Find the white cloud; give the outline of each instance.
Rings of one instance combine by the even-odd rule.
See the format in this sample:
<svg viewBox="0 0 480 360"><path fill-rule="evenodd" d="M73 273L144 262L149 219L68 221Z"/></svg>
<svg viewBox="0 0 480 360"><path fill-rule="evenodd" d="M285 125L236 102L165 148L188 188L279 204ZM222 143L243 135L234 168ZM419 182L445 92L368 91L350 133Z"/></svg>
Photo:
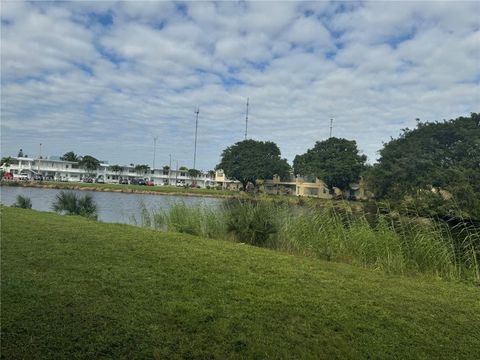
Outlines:
<svg viewBox="0 0 480 360"><path fill-rule="evenodd" d="M166 2L70 2L58 4L4 2L2 6L2 83L1 106L2 154L14 154L20 147L33 154L41 141L49 154L61 154L70 150L119 163L146 163L151 157L153 136L159 135L157 158L166 163L169 153L182 165L191 166L193 154L194 109L200 105L199 144L197 162L204 169L214 168L223 148L243 138L246 97L250 98L249 135L253 138L276 141L289 161L328 135L329 119L334 118L334 135L357 140L360 148L373 160L376 152L389 137L398 135L401 128L414 126L416 118L436 120L464 115L477 110L480 99L480 60L479 5L472 3L395 3L261 2L174 3ZM105 15L105 24L97 19Z"/></svg>

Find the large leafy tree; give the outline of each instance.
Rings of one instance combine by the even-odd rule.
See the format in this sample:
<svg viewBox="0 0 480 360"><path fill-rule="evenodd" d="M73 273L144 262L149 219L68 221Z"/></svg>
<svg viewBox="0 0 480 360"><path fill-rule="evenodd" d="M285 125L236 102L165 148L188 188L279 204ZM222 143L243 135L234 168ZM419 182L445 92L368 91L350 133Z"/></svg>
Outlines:
<svg viewBox="0 0 480 360"><path fill-rule="evenodd" d="M289 174L290 168L286 159L282 159L280 151L277 145L272 142L265 142L253 140L244 140L229 147L224 150L221 157L221 162L217 165L216 169L222 169L227 177L231 179L240 181L245 189L249 181L255 184L257 180L263 179L269 179L276 175L283 177Z"/></svg>
<svg viewBox="0 0 480 360"><path fill-rule="evenodd" d="M7 167L11 165L13 161L12 157L8 156L10 157L2 157L0 162L0 166L4 166Z"/></svg>
<svg viewBox="0 0 480 360"><path fill-rule="evenodd" d="M100 165L100 161L97 159L89 155L84 155L79 162L79 165L83 168L90 174L94 173L98 168Z"/></svg>
<svg viewBox="0 0 480 360"><path fill-rule="evenodd" d="M147 174L147 173L150 169L151 168L147 165L136 165L135 168L134 168L137 173Z"/></svg>
<svg viewBox="0 0 480 360"><path fill-rule="evenodd" d="M110 167L109 165L109 170L113 172L118 174L119 173L123 171L124 170L122 166L118 165L111 165Z"/></svg>
<svg viewBox="0 0 480 360"><path fill-rule="evenodd" d="M70 151L66 153L59 159L66 161L76 162L79 161L79 157L72 151Z"/></svg>
<svg viewBox="0 0 480 360"><path fill-rule="evenodd" d="M296 156L293 163L295 173L304 176L312 176L322 180L330 187L337 187L341 189L346 189L350 183L358 180L367 160L365 155L360 155L355 141L333 137L326 140L317 142L313 148L308 150L305 154Z"/></svg>
<svg viewBox="0 0 480 360"><path fill-rule="evenodd" d="M412 202L417 207L429 207L425 202L431 203L435 208L435 214L442 215L465 216L480 219L480 114L472 113L470 117L462 117L447 121L431 123L419 121L415 129L404 129L402 134L397 138L386 143L380 152L380 158L370 175L370 183L377 198L384 199L390 199L401 202ZM453 196L450 200L441 190L449 192ZM422 199L425 201L421 204L417 201Z"/></svg>
<svg viewBox="0 0 480 360"><path fill-rule="evenodd" d="M201 171L196 169L189 169L187 173L188 173L188 176L194 179L195 179L201 175Z"/></svg>

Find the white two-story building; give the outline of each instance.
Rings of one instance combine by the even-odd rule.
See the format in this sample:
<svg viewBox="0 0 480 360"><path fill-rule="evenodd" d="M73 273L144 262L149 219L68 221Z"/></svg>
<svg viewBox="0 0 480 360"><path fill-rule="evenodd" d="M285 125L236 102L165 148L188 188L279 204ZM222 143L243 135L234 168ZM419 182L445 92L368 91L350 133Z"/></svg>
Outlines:
<svg viewBox="0 0 480 360"><path fill-rule="evenodd" d="M99 167L94 171L88 171L84 169L76 162L60 160L56 158L35 159L24 157L11 157L10 163L0 166L1 170L12 174L14 178L24 178L33 179L36 175L40 175L46 180L77 182L92 177L103 180L106 183L118 183L122 180L126 180L129 182L135 179L142 179L153 181L155 185L175 185L198 186L204 188L208 186L215 186L215 178L207 172L202 172L198 177L194 178L190 177L187 170L166 169L149 169L146 171L138 171L134 166L128 165L121 166L120 169L111 166L105 162L101 162Z"/></svg>

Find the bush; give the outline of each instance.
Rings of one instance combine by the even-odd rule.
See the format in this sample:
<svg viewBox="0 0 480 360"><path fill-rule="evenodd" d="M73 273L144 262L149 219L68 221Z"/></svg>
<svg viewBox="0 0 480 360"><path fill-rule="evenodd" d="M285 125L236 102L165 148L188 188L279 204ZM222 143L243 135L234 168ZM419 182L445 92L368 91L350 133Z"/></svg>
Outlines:
<svg viewBox="0 0 480 360"><path fill-rule="evenodd" d="M58 213L62 213L68 215L78 215L86 217L92 219L97 219L97 206L93 200L92 196L88 194L83 197L79 197L73 192L68 192L62 191L56 195L56 199L52 206L53 210Z"/></svg>
<svg viewBox="0 0 480 360"><path fill-rule="evenodd" d="M265 246L279 230L280 226L278 222L280 212L283 207L264 201L255 202L251 201L236 201L228 204L225 208L226 212L226 224L228 232L232 233L238 241L258 246Z"/></svg>
<svg viewBox="0 0 480 360"><path fill-rule="evenodd" d="M31 199L27 197L20 195L19 194L16 198L16 202L11 206L15 207L27 209L31 209L32 207Z"/></svg>

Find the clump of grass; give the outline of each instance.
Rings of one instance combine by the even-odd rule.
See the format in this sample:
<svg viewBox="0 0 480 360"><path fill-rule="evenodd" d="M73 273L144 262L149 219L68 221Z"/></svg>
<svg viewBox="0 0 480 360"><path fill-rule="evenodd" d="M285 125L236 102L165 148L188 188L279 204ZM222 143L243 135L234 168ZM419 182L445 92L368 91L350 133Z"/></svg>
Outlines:
<svg viewBox="0 0 480 360"><path fill-rule="evenodd" d="M82 197L78 196L73 192L68 192L62 191L56 195L56 199L52 205L53 210L58 213L69 215L78 215L86 217L92 219L97 219L97 206L93 200L92 196L88 194Z"/></svg>
<svg viewBox="0 0 480 360"><path fill-rule="evenodd" d="M30 198L25 196L19 195L17 195L16 200L16 202L11 206L15 207L27 209L31 209L32 207L32 203Z"/></svg>
<svg viewBox="0 0 480 360"><path fill-rule="evenodd" d="M183 202L180 202L171 204L168 210L155 210L149 211L143 203L140 204L140 209L143 227L150 227L164 231L184 233L201 236L207 238L213 238L220 239L226 237L226 224L222 214L224 214L215 209L199 203L192 205L188 205Z"/></svg>
<svg viewBox="0 0 480 360"><path fill-rule="evenodd" d="M258 246L266 246L277 234L280 228L279 218L285 207L281 204L276 204L272 202L262 201L235 201L225 205L226 221L227 230L238 241Z"/></svg>

